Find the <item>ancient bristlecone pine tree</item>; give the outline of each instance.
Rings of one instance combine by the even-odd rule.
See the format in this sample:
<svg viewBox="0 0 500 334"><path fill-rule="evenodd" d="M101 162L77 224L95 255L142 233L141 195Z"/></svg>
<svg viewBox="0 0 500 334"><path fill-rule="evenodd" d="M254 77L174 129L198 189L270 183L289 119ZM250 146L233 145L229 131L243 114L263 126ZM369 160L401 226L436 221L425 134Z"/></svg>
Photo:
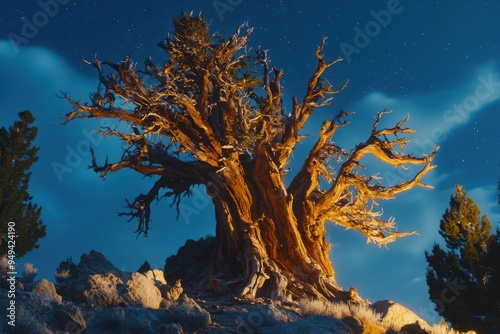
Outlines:
<svg viewBox="0 0 500 334"><path fill-rule="evenodd" d="M331 298L341 295L329 256L330 247L325 238L325 225L328 221L361 232L372 242L383 245L413 233L398 233L392 219L384 220L376 209L378 199L392 199L396 194L416 186L429 187L421 182L421 178L434 167L432 161L437 151L419 158L404 154L403 150L414 130L403 127L407 119L401 121L391 128L378 129L379 121L386 111L378 113L368 139L350 152L334 144L332 137L338 128L346 125L347 113L343 112L322 124L317 141L310 151L301 168L288 185L284 180L294 147L305 137L300 133L308 119L316 108L329 105L333 96L344 88L345 84L336 91L322 76L326 69L340 61L325 62L322 53L324 42L316 50L317 66L308 83L302 100L293 97L290 113L283 110L280 80L283 71L269 68L267 52L262 50L249 51L246 44L252 29L242 25L228 40L217 34L210 36L204 17L183 14L173 20L174 34L158 45L167 53L167 62L160 67L147 58L144 71L138 71L129 56L119 63L95 60L87 63L97 70L100 83L97 92L91 95L90 103L83 104L65 95L75 109L66 115L67 122L77 118L110 118L126 122L130 127L100 128L100 135L119 137L126 146L120 161L98 165L92 151L92 168L103 176L127 167L156 179L150 191L128 202L129 212L122 213L138 220L138 233L148 233L152 201L173 195L175 204L196 185L204 185L211 196L216 210L216 248L211 267L212 276L230 281L241 295L283 298L310 296ZM393 167L404 168L409 164L423 166L416 175L405 182L391 186L383 186L376 175L363 176L362 158L370 154ZM340 167L334 172L328 163L333 161ZM327 186L326 190L319 187L321 178Z"/></svg>

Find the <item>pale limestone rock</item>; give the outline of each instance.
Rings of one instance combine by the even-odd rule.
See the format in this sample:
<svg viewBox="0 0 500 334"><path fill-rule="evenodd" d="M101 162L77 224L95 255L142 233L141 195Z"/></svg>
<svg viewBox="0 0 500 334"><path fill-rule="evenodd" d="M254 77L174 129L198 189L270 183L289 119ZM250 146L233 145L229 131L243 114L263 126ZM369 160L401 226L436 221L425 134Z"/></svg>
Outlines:
<svg viewBox="0 0 500 334"><path fill-rule="evenodd" d="M132 273L130 280L127 281L127 287L126 294L123 299L129 304L142 306L147 308L158 309L160 305L162 299L161 294L159 290L151 280L144 275L140 273Z"/></svg>
<svg viewBox="0 0 500 334"><path fill-rule="evenodd" d="M104 275L98 274L90 276L87 281L89 288L82 292L88 305L94 308L97 307L106 307L117 306L123 301L119 290L123 284L123 281L112 273L108 273Z"/></svg>
<svg viewBox="0 0 500 334"><path fill-rule="evenodd" d="M382 315L382 320L384 324L391 325L393 329L399 331L403 326L418 323L424 330L429 331L430 329L429 325L421 318L413 312L407 308L401 305L389 300L383 300L375 303L371 306L374 311Z"/></svg>
<svg viewBox="0 0 500 334"><path fill-rule="evenodd" d="M61 304L62 302L62 298L61 296L57 294L54 284L50 282L45 279L42 279L33 287L32 292L38 296L38 298L47 299L45 300L57 302L57 304Z"/></svg>
<svg viewBox="0 0 500 334"><path fill-rule="evenodd" d="M162 286L167 285L167 283L165 279L163 271L159 269L154 269L146 272L144 275L149 279L157 286Z"/></svg>
<svg viewBox="0 0 500 334"><path fill-rule="evenodd" d="M174 300L180 299L179 298L183 292L183 289L181 284L181 280L177 280L174 285L166 287L165 286L164 294L165 299Z"/></svg>

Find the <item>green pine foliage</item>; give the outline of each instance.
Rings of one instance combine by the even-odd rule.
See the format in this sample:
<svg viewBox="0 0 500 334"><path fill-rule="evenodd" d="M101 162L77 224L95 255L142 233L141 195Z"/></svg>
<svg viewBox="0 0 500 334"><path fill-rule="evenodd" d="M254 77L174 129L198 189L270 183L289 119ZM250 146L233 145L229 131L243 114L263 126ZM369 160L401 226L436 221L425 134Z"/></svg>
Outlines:
<svg viewBox="0 0 500 334"><path fill-rule="evenodd" d="M19 114L20 119L7 129L4 127L0 129L0 234L5 239L8 235L8 222L15 222L15 251L16 257L21 257L34 248L38 248L38 240L46 235L46 227L40 219L42 209L32 202L32 198L28 192L29 182L31 176L30 167L38 160L37 153L39 148L32 144L37 134L37 128L30 125L34 122L34 118L30 111L24 111ZM0 256L8 253L8 243L4 240L0 246Z"/></svg>
<svg viewBox="0 0 500 334"><path fill-rule="evenodd" d="M234 40L226 41L222 35L210 35L209 29L209 25L201 14L197 15L183 13L173 19L174 34L171 38L167 38L166 43L160 43L161 47L168 51L172 59L177 61L179 68L186 77L196 85L198 85L201 78L196 75L202 73L204 74L209 62L215 62L217 66L224 67L228 64L218 64L219 57L215 58L210 57L217 53L218 45L225 43L234 43ZM232 59L234 61L228 69L232 76L232 81L250 92L263 84L260 74L255 66L259 63L258 59L240 54L241 57ZM215 81L219 80L213 72L209 75L214 79L211 84L217 85ZM186 87L188 92L190 87ZM208 89L214 89L213 86Z"/></svg>
<svg viewBox="0 0 500 334"><path fill-rule="evenodd" d="M436 311L456 329L462 331L475 330L479 333L487 333L500 324L500 301L499 286L500 272L499 267L500 259L500 231L497 230L495 234L491 234L492 226L486 214L481 215L479 206L470 198L462 187L457 185L450 201L450 207L446 210L440 223L440 228L439 232L445 242L445 249L435 243L431 252L424 252L429 266L426 275L430 298L436 305Z"/></svg>
<svg viewBox="0 0 500 334"><path fill-rule="evenodd" d="M178 59L181 66L185 66L184 70L187 71L189 70L198 71L202 68L207 58L210 41L209 27L205 22L204 17L200 15L196 16L183 13L180 16L173 19L173 25L175 30L173 39L168 42L174 45L184 52L172 55Z"/></svg>

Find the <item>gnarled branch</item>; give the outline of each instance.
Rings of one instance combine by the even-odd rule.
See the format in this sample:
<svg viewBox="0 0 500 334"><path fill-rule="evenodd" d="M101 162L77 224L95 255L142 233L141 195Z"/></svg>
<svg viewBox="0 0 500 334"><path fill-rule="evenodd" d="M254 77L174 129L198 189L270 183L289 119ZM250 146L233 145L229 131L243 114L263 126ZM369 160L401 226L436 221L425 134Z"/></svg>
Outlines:
<svg viewBox="0 0 500 334"><path fill-rule="evenodd" d="M290 119L286 124L285 130L281 142L282 150L279 159L282 165L286 164L288 159L291 154L296 143L303 139L298 133L303 127L316 108L328 105L332 102L332 97L324 99L329 95L335 95L347 87L347 80L340 88L335 90L331 84L326 81L322 81L321 78L326 69L342 61L341 57L331 62L326 62L321 53L326 43L326 38L323 38L321 45L316 49L316 55L318 62L316 69L308 83L306 94L300 105L295 97L293 99L293 105Z"/></svg>
<svg viewBox="0 0 500 334"><path fill-rule="evenodd" d="M438 146L432 154L418 158L411 155L404 155L404 148L411 139L398 136L402 134L411 134L415 130L401 127L408 121L408 117L396 124L393 128L377 129L381 117L389 111L379 112L372 128L372 132L368 140L356 147L341 165L335 180L327 191L321 192L320 196L316 195L315 206L316 220L324 222L328 220L348 228L352 228L361 231L371 241L380 244L386 244L404 236L410 235L415 232L404 233L394 232L395 226L393 219L388 221L378 218L382 215L374 209L378 204L376 200L393 198L397 194L410 189L416 186L431 187L421 182L422 177L436 167L432 162L437 152ZM391 186L385 186L381 184L380 179L377 175L365 176L358 173L365 168L361 164L361 159L370 153L381 161L398 168L406 168L405 164L424 165L422 169L410 180Z"/></svg>
<svg viewBox="0 0 500 334"><path fill-rule="evenodd" d="M288 192L296 199L304 199L309 197L312 191L318 188L320 177L323 177L327 182L331 182L333 177L329 170L328 162L331 158L338 160L346 154L344 150L332 143L331 139L339 126L344 126L348 124L343 118L350 115L342 110L333 120L324 122L320 130L319 138L309 153L301 169L294 178L288 188Z"/></svg>

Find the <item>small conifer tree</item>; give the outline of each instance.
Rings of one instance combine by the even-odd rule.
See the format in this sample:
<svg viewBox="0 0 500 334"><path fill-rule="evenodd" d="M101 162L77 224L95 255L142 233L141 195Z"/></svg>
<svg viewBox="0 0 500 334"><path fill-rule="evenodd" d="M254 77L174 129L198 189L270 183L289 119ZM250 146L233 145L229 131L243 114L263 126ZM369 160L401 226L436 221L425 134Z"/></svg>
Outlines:
<svg viewBox="0 0 500 334"><path fill-rule="evenodd" d="M456 329L462 331L475 330L481 333L487 333L500 322L499 302L500 298L498 283L500 276L498 255L500 254L500 233L497 229L496 234L491 234L492 226L486 214L481 215L479 206L470 198L461 186L457 185L450 201L450 207L446 210L440 223L439 233L443 237L447 250L443 250L439 244L434 244L431 252L424 252L429 266L426 275L430 298L436 305L436 311Z"/></svg>
<svg viewBox="0 0 500 334"><path fill-rule="evenodd" d="M37 134L37 128L31 125L35 120L30 111L24 111L19 114L20 119L7 129L4 127L0 128L0 236L8 237L9 222L15 222L15 257L21 257L34 248L38 248L38 240L46 235L46 227L40 219L42 209L32 202L32 197L28 192L29 181L31 176L30 167L38 160L37 153L39 148L32 144ZM8 253L8 242L2 242L0 246L0 256Z"/></svg>

